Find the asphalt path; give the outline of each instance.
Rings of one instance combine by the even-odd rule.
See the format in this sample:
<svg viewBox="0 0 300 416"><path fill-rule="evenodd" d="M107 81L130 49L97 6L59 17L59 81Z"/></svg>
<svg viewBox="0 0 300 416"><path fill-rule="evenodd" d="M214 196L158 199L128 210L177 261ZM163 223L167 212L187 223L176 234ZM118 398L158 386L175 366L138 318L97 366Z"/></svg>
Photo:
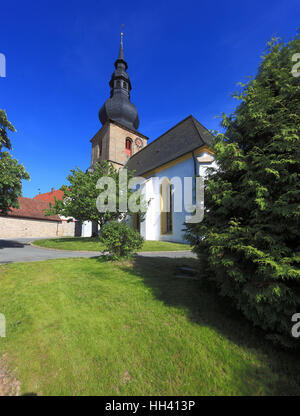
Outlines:
<svg viewBox="0 0 300 416"><path fill-rule="evenodd" d="M0 263L28 262L48 260L48 259L71 258L76 258L83 257L88 258L97 257L101 254L100 252L82 251L68 251L47 249L34 246L30 244L30 243L38 239L28 238L18 238L14 239L0 239ZM192 257L196 257L194 253L187 251L167 251L165 252L146 252L138 253L138 256L149 257L164 257L173 258Z"/></svg>

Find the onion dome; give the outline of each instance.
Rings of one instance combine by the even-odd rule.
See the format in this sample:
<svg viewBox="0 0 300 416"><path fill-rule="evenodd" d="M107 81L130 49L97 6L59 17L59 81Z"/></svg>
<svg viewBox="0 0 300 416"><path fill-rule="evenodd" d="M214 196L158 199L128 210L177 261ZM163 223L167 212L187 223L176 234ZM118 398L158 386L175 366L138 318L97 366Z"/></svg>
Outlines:
<svg viewBox="0 0 300 416"><path fill-rule="evenodd" d="M137 109L135 105L130 100L131 83L127 71L128 65L124 59L123 40L123 33L121 33L121 40L118 58L115 63L115 70L112 75L111 79L109 83L111 91L110 96L104 103L99 112L99 118L102 124L109 120L115 121L133 130L137 130L139 126L139 121Z"/></svg>

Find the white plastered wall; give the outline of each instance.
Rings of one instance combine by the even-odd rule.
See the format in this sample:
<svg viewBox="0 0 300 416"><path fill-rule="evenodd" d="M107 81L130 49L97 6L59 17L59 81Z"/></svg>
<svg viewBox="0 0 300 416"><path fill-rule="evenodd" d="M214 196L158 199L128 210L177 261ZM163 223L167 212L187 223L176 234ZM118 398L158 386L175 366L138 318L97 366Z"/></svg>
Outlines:
<svg viewBox="0 0 300 416"><path fill-rule="evenodd" d="M196 174L205 178L207 167L217 167L213 156L206 152L202 152L190 158L165 169L148 178L143 185L146 201L150 201L145 220L141 224L141 235L147 240L155 240L179 242L185 242L184 235L184 222L192 215L188 210L194 202L195 170L196 167ZM181 179L182 187L182 192L181 196L174 192L173 197L173 232L169 234L161 234L160 223L160 185L161 181L165 176L170 180L177 178ZM180 199L181 197L182 212L174 212L175 209L180 210ZM186 205L184 202L184 194L185 195ZM175 203L175 197L179 199Z"/></svg>

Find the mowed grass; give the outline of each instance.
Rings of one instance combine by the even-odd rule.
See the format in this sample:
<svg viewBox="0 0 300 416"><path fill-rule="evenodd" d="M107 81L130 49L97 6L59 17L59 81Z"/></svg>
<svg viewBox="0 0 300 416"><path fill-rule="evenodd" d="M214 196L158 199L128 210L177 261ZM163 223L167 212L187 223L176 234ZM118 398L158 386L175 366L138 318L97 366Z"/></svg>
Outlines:
<svg viewBox="0 0 300 416"><path fill-rule="evenodd" d="M298 355L277 350L263 340L262 334L253 329L208 287L201 281L174 279L174 271L177 264L198 266L194 259L136 258L133 262L115 263L94 258L90 259L62 259L39 262L2 265L0 269L0 312L5 314L7 322L7 338L0 338L0 353L21 382L23 394L34 393L40 395L285 395L300 395L300 368Z"/></svg>
<svg viewBox="0 0 300 416"><path fill-rule="evenodd" d="M34 241L34 244L40 247L65 250L82 251L96 251L98 252L104 250L104 245L100 242L98 237L70 237L68 238L62 238L48 239L38 240ZM139 250L144 252L149 251L173 251L190 250L190 246L186 244L175 243L171 242L157 241L145 241L141 250Z"/></svg>

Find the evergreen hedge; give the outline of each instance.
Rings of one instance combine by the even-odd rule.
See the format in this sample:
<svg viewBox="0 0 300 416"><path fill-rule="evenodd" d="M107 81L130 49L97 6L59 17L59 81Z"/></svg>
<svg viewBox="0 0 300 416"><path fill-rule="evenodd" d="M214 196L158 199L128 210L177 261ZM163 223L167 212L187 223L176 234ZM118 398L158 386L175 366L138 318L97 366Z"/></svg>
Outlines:
<svg viewBox="0 0 300 416"><path fill-rule="evenodd" d="M223 114L222 125L226 133L217 133L214 148L218 167L217 171L210 170L205 189L205 213L203 222L198 224L186 224L186 236L200 258L202 271L206 272L219 288L221 294L230 297L238 309L255 325L265 330L267 337L282 345L299 348L300 338L291 337L292 315L300 311L300 115L300 78L292 75L293 55L300 52L300 38L299 33L294 40L287 42L274 38L268 44L256 77L241 85L240 91L234 95L240 102L234 113L228 116Z"/></svg>

